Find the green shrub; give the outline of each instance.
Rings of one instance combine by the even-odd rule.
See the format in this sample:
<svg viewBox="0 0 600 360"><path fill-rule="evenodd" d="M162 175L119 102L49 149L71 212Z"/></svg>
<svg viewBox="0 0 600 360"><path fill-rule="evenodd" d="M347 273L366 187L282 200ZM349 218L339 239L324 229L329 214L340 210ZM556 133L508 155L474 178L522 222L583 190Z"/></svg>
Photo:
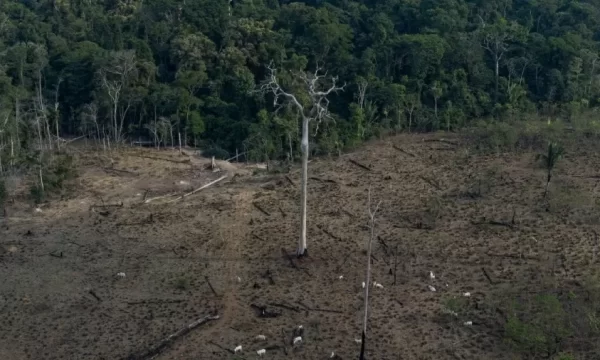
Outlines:
<svg viewBox="0 0 600 360"><path fill-rule="evenodd" d="M75 177L76 173L74 169L73 156L62 154L54 157L49 167L45 169L44 176L44 184L45 190L50 191L63 189L66 181Z"/></svg>
<svg viewBox="0 0 600 360"><path fill-rule="evenodd" d="M42 176L44 184L43 188L39 182L39 174L37 169L35 172L35 184L30 187L30 195L33 201L37 204L41 203L45 198L47 196L59 192L63 190L67 181L77 176L74 166L74 160L72 156L67 154L55 154L52 156L47 156L44 158L42 163L46 165L42 169Z"/></svg>
<svg viewBox="0 0 600 360"><path fill-rule="evenodd" d="M507 341L518 351L529 355L536 356L542 355L550 357L558 353L563 342L567 337L571 335L572 331L567 315L560 300L554 295L538 295L530 302L526 302L528 306L525 307L514 304L510 315L505 327L505 336Z"/></svg>
<svg viewBox="0 0 600 360"><path fill-rule="evenodd" d="M217 159L222 160L226 160L230 158L230 156L229 152L218 146L213 146L202 151L202 156L209 158L213 156Z"/></svg>
<svg viewBox="0 0 600 360"><path fill-rule="evenodd" d="M490 123L483 121L477 123L476 127L471 129L468 134L471 139L470 143L478 150L484 152L496 152L513 150L518 141L518 132L516 127L510 124L502 122L492 122Z"/></svg>
<svg viewBox="0 0 600 360"><path fill-rule="evenodd" d="M557 360L575 360L575 357L573 355L566 353L560 353L554 358Z"/></svg>
<svg viewBox="0 0 600 360"><path fill-rule="evenodd" d="M463 297L451 296L443 299L442 304L442 312L454 316L458 316L465 315L467 308L467 299Z"/></svg>
<svg viewBox="0 0 600 360"><path fill-rule="evenodd" d="M39 184L35 184L30 187L30 193L31 197L35 204L40 204L38 203L44 202L43 201L45 197L45 192Z"/></svg>

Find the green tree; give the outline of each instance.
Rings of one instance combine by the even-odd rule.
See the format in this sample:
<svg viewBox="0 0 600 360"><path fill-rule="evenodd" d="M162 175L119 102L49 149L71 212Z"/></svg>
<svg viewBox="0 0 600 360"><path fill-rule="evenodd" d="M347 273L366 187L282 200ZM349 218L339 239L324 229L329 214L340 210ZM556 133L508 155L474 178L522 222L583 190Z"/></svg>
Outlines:
<svg viewBox="0 0 600 360"><path fill-rule="evenodd" d="M546 170L547 174L547 180L544 193L544 199L547 195L549 186L552 176L552 173L555 167L558 162L562 157L564 153L564 149L560 145L556 143L550 142L547 146L547 150L545 154L539 154L537 159L541 159Z"/></svg>

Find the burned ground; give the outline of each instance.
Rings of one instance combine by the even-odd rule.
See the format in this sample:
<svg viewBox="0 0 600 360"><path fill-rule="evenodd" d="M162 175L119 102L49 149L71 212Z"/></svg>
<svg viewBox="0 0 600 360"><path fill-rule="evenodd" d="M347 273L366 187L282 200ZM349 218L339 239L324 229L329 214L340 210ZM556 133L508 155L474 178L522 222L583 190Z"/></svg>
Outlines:
<svg viewBox="0 0 600 360"><path fill-rule="evenodd" d="M442 139L436 134L401 136L373 143L341 157L312 159L309 168L308 259L291 258L298 237L299 169L276 175L238 163L216 173L205 169L205 162L169 151L125 150L112 157L112 165L85 160L92 155L81 154L81 172L67 196L49 202L36 211L19 199L9 206L0 231L0 359L126 359L143 353L177 330L211 313L221 317L197 328L164 349L157 359L199 359L256 358L258 349L266 348L265 359L326 359L334 352L344 359L358 357L361 324L368 230L367 193L369 186L375 199L382 201L373 256L373 280L384 286L372 290L367 354L370 359L510 359L524 357L506 342L504 331L509 311L506 304L542 293L580 295L590 291L585 285L598 274L598 192L600 161L598 153L586 147L572 148L558 165L548 200L542 200L546 175L535 161L535 152L486 155L476 154L461 144L460 138ZM572 333L561 342L561 348L583 359L600 357L595 340ZM145 203L155 196L186 193L227 174L227 178L183 200L171 195ZM293 330L302 324L305 330L302 345L292 347ZM270 318L259 317L260 307L277 316ZM231 351L240 344L244 350L234 356ZM261 333L267 340L255 339Z"/></svg>

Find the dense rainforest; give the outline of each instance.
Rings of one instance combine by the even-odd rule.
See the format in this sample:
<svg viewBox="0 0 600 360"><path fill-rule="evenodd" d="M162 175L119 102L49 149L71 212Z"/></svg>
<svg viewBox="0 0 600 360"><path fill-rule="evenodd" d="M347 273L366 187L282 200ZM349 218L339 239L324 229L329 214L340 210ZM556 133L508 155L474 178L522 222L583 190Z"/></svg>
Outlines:
<svg viewBox="0 0 600 360"><path fill-rule="evenodd" d="M27 148L31 139L49 139L83 135L115 141L145 139L166 147L177 143L180 133L185 143L211 149L222 156L244 149L255 159L295 157L299 150L299 116L293 107L273 103L272 97L257 90L268 75L267 66L275 68L287 91L297 93L300 101L309 101L300 89L298 74L319 67L345 88L329 97L330 118L311 131L312 151L319 153L337 152L380 134L399 131L455 130L482 116L505 122L532 113L569 118L600 103L599 67L600 0L315 0L294 2L279 0L5 0L0 2L0 150L5 158L19 156L19 149Z"/></svg>

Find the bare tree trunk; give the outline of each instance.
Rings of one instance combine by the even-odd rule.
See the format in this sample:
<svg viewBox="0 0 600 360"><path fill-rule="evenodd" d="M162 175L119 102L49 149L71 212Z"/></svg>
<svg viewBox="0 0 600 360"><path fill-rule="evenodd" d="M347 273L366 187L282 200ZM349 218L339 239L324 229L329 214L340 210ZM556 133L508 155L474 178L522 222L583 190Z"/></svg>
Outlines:
<svg viewBox="0 0 600 360"><path fill-rule="evenodd" d="M494 102L496 103L498 98L499 84L499 65L500 59L497 55L495 58L495 85Z"/></svg>
<svg viewBox="0 0 600 360"><path fill-rule="evenodd" d="M181 134L182 133L178 132L179 144L179 152L181 156L182 153L182 147L181 138Z"/></svg>
<svg viewBox="0 0 600 360"><path fill-rule="evenodd" d="M290 160L292 163L294 158L293 155L293 148L292 143L291 134L288 133L288 140L290 155Z"/></svg>
<svg viewBox="0 0 600 360"><path fill-rule="evenodd" d="M368 209L370 221L369 222L370 233L367 250L367 261L366 274L364 298L364 312L361 347L360 360L364 359L364 354L366 346L366 337L368 321L369 290L370 286L371 272L371 265L372 243L375 237L375 217L381 203L380 201L374 210L371 207L371 190L369 187L368 194Z"/></svg>
<svg viewBox="0 0 600 360"><path fill-rule="evenodd" d="M9 164L11 166L15 165L14 164L14 144L12 136L12 134L10 139L11 147L11 154Z"/></svg>
<svg viewBox="0 0 600 360"><path fill-rule="evenodd" d="M57 144L56 142L57 150L61 151L60 150L60 140L59 131L59 127L58 116L56 119L56 132Z"/></svg>
<svg viewBox="0 0 600 360"><path fill-rule="evenodd" d="M306 236L307 231L306 227L307 219L307 191L308 169L309 141L309 119L305 117L303 119L303 125L301 145L302 155L302 169L301 192L301 231L298 246L297 254L299 257L307 255L307 241Z"/></svg>
<svg viewBox="0 0 600 360"><path fill-rule="evenodd" d="M20 136L19 132L20 112L20 103L18 99L16 99L15 102L15 131L17 142L17 146L20 146Z"/></svg>
<svg viewBox="0 0 600 360"><path fill-rule="evenodd" d="M40 121L39 116L36 115L36 121L38 133L38 139L40 148L39 151L39 174L40 186L42 193L44 190L43 173L42 169L43 155L43 146L42 133Z"/></svg>

